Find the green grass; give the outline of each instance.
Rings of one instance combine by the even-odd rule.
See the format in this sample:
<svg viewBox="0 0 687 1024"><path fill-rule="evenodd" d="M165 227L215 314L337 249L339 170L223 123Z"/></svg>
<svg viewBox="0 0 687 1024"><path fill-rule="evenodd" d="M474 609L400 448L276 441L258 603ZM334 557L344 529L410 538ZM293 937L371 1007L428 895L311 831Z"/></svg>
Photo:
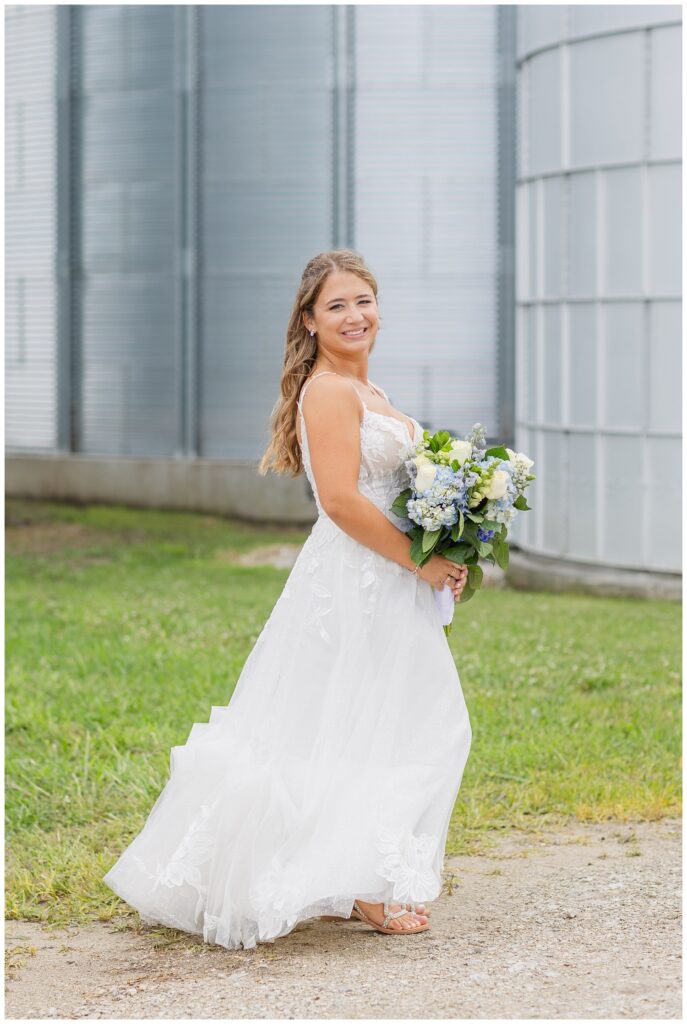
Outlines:
<svg viewBox="0 0 687 1024"><path fill-rule="evenodd" d="M193 723L207 721L211 705L227 703L242 667L288 576L288 570L236 565L235 556L272 543L303 543L310 529L269 528L189 513L9 500L6 515L6 908L8 917L56 922L110 919L123 907L101 878L141 826L168 776L170 746L184 743ZM654 601L485 589L456 613L450 640L473 724L472 748L449 832L447 854L488 849L494 830L512 827L534 829L568 821L638 820L680 815L680 605Z"/></svg>

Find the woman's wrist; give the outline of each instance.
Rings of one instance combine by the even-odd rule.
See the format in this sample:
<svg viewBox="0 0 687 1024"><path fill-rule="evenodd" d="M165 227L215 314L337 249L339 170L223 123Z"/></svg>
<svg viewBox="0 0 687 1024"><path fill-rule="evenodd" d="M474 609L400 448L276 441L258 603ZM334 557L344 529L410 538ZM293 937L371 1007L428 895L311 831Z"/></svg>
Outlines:
<svg viewBox="0 0 687 1024"><path fill-rule="evenodd" d="M411 564L407 566L410 572L420 577L422 567L417 563L411 560Z"/></svg>

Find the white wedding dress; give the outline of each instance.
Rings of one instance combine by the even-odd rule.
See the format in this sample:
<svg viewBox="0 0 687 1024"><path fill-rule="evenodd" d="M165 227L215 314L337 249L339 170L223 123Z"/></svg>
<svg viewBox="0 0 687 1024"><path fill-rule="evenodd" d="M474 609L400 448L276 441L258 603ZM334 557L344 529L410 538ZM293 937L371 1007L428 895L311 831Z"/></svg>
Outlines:
<svg viewBox="0 0 687 1024"><path fill-rule="evenodd" d="M209 722L193 724L185 744L171 748L170 775L142 829L104 877L105 884L139 912L143 921L181 929L228 948L250 948L290 932L301 920L325 914L349 917L354 898L372 902L428 902L440 895L447 830L471 744L471 726L456 667L441 624L431 585L400 565L352 539L322 509L310 465L302 401L305 387L299 399L303 462L319 514L280 595L244 665L228 706L212 706ZM412 440L402 420L369 409L352 383L363 404L359 490L402 530L411 525L388 510L393 500L410 483L404 464L423 431L417 420Z"/></svg>

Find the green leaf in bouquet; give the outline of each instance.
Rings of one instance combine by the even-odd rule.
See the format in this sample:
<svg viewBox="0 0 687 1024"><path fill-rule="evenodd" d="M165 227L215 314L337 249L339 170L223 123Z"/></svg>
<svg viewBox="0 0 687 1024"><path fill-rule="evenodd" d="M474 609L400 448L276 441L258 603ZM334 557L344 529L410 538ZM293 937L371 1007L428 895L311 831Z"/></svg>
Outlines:
<svg viewBox="0 0 687 1024"><path fill-rule="evenodd" d="M474 591L480 588L482 584L484 574L482 568L477 564L468 566L468 579L466 585L470 587Z"/></svg>
<svg viewBox="0 0 687 1024"><path fill-rule="evenodd" d="M414 562L420 565L424 564L425 559L423 549L423 533L420 529L413 537L409 553Z"/></svg>
<svg viewBox="0 0 687 1024"><path fill-rule="evenodd" d="M467 515L473 522L480 523L484 521L484 515L478 512L468 512Z"/></svg>
<svg viewBox="0 0 687 1024"><path fill-rule="evenodd" d="M391 509L394 513L400 517L407 518L407 503L413 492L411 488L407 488L397 496L392 504Z"/></svg>
<svg viewBox="0 0 687 1024"><path fill-rule="evenodd" d="M439 530L425 532L422 541L422 547L423 553L431 552L436 545L441 535L442 529L437 529Z"/></svg>
<svg viewBox="0 0 687 1024"><path fill-rule="evenodd" d="M480 542L477 536L477 526L473 523L469 521L467 522L464 521L464 528L460 539L464 543L476 548Z"/></svg>
<svg viewBox="0 0 687 1024"><path fill-rule="evenodd" d="M461 537L463 533L465 525L465 518L461 509L458 510L459 519L457 523L452 526L451 531L451 539L454 541L458 541Z"/></svg>
<svg viewBox="0 0 687 1024"><path fill-rule="evenodd" d="M523 494L518 496L513 503L514 507L520 510L531 510L530 506L528 506L526 499Z"/></svg>
<svg viewBox="0 0 687 1024"><path fill-rule="evenodd" d="M485 519L482 524L482 528L485 530L492 530L496 532L500 532L503 524L499 522Z"/></svg>
<svg viewBox="0 0 687 1024"><path fill-rule="evenodd" d="M435 453L441 450L450 442L451 436L448 431L437 431L432 437L430 441L430 449Z"/></svg>
<svg viewBox="0 0 687 1024"><path fill-rule="evenodd" d="M440 551L443 556L456 563L464 565L468 563L472 549L469 545L462 543L450 545Z"/></svg>
<svg viewBox="0 0 687 1024"><path fill-rule="evenodd" d="M493 547L496 560L501 569L505 571L508 567L509 559L509 549L507 544L499 537L495 537L493 540Z"/></svg>
<svg viewBox="0 0 687 1024"><path fill-rule="evenodd" d="M462 605L473 597L475 593L475 590L467 584L466 585L461 593L459 601L457 603L459 606Z"/></svg>
<svg viewBox="0 0 687 1024"><path fill-rule="evenodd" d="M508 461L509 457L508 453L505 447L501 445L486 449L485 456L493 456L501 459L504 461Z"/></svg>

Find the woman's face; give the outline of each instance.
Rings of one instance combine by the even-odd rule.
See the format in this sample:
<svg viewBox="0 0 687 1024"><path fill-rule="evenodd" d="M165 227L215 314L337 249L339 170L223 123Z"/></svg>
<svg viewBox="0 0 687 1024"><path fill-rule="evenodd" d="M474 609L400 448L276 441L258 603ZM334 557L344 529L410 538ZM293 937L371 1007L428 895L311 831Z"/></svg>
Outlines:
<svg viewBox="0 0 687 1024"><path fill-rule="evenodd" d="M319 348L336 355L351 356L358 352L367 352L378 330L379 315L375 296L369 284L352 272L344 271L333 271L326 279L314 306L314 318L304 314L304 321L308 330L315 330Z"/></svg>

